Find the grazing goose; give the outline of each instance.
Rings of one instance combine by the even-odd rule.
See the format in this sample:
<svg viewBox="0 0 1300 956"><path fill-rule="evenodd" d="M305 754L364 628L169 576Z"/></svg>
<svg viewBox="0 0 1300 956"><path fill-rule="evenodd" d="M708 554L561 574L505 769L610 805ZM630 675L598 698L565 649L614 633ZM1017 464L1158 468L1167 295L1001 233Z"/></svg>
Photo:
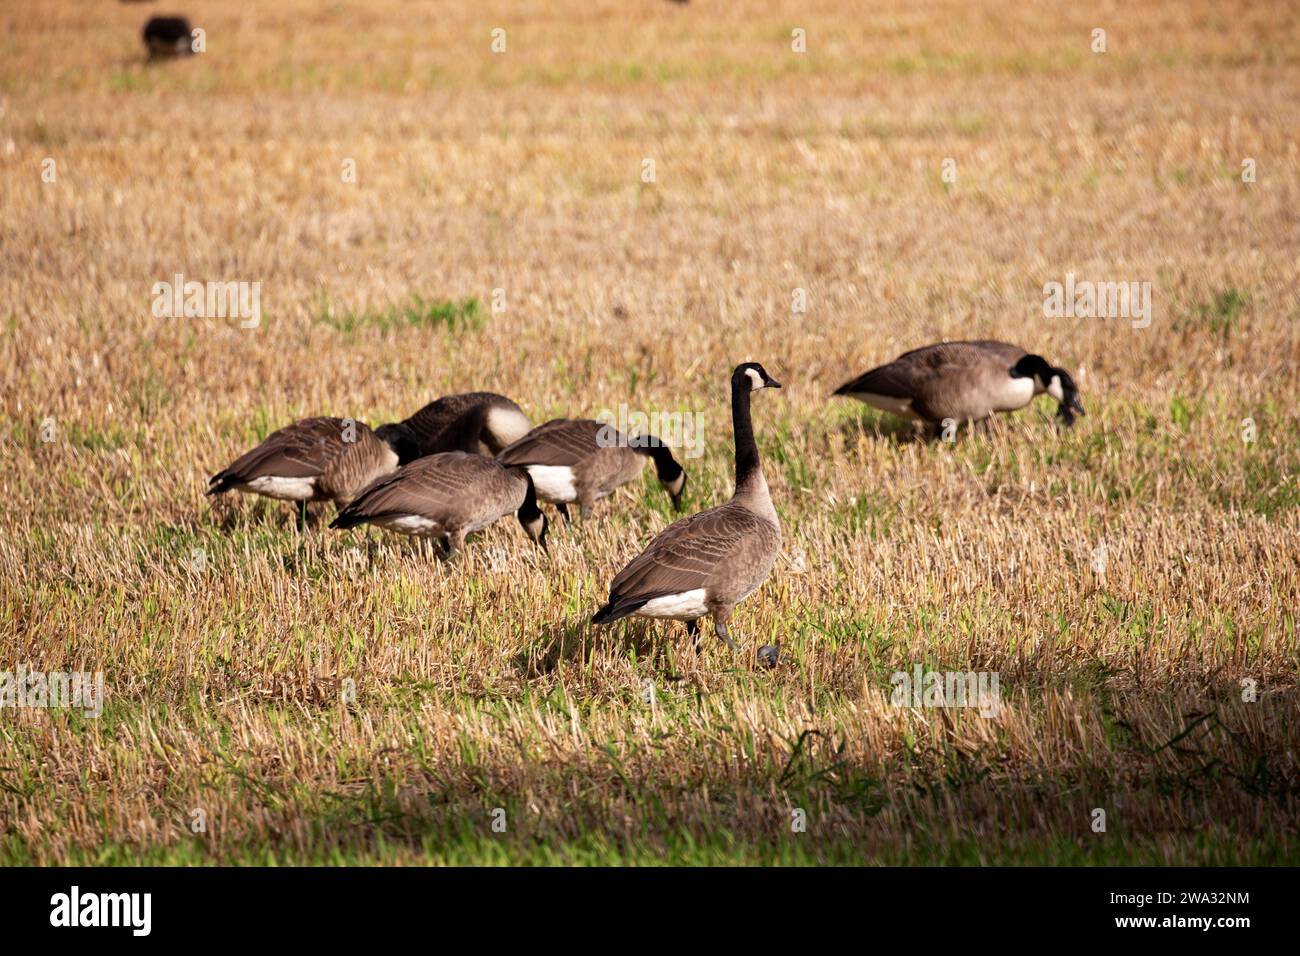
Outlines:
<svg viewBox="0 0 1300 956"><path fill-rule="evenodd" d="M735 446L735 492L730 502L680 520L663 530L612 582L608 602L592 617L593 624L607 624L629 615L684 620L691 635L698 638L698 619L706 614L713 615L715 633L734 651L735 647L726 626L734 606L758 588L767 577L781 549L781 531L761 466L753 432L750 409L751 393L765 387L780 387L757 362L738 365L731 377L732 409Z"/></svg>
<svg viewBox="0 0 1300 956"><path fill-rule="evenodd" d="M648 460L654 461L658 479L670 496L676 510L680 510L686 475L669 448L653 436L640 436L630 439L608 424L593 420L555 419L537 427L499 453L497 457L505 465L526 467L533 480L540 500L556 504L563 517L569 520L568 503L578 502L584 518L596 500L608 496L618 487L637 478Z"/></svg>
<svg viewBox="0 0 1300 956"><path fill-rule="evenodd" d="M436 540L444 558L451 559L461 551L468 534L484 529L512 511L516 512L520 524L536 544L546 550L547 519L538 507L534 483L525 469L507 467L497 460L466 450L453 450L420 457L370 485L336 517L329 527L343 529L371 523L390 531ZM460 417L447 440L462 449L478 444L493 408L483 403Z"/></svg>
<svg viewBox="0 0 1300 956"><path fill-rule="evenodd" d="M400 423L418 443L422 456L458 449L493 456L531 430L531 423L517 404L504 396L488 392L470 392L445 396L428 404ZM486 411L481 432L474 447L460 448L458 433L454 426L461 417L481 408Z"/></svg>
<svg viewBox="0 0 1300 956"><path fill-rule="evenodd" d="M185 17L167 17L157 16L149 19L143 29L142 38L148 50L150 59L184 56L193 54L192 39L192 27Z"/></svg>
<svg viewBox="0 0 1300 956"><path fill-rule="evenodd" d="M997 412L1013 411L1025 407L1035 396L1046 392L1059 402L1058 414L1068 428L1074 423L1075 413L1084 414L1073 379L1064 369L1050 366L1044 359L1014 345L990 340L938 343L906 352L892 362L869 371L838 388L834 394L855 398L873 407L913 420L925 421L938 428L946 420L975 423Z"/></svg>
<svg viewBox="0 0 1300 956"><path fill-rule="evenodd" d="M306 418L272 433L262 443L210 478L207 495L220 495L231 490L299 503L299 524L305 524L308 502L332 501L341 508L350 502L366 485L418 456L418 451L400 429L390 424L373 429L361 422L329 417Z"/></svg>

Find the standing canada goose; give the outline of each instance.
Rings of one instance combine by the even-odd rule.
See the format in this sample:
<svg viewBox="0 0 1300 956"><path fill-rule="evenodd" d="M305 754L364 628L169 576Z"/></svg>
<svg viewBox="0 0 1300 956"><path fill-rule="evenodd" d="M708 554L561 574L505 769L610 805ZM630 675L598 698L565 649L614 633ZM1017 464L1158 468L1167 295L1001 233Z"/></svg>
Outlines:
<svg viewBox="0 0 1300 956"><path fill-rule="evenodd" d="M329 527L343 529L370 523L394 532L436 540L445 559L453 558L462 549L467 535L485 528L513 510L528 536L545 551L548 522L538 506L533 481L524 469L507 467L500 462L472 451L484 434L493 409L490 403L481 403L459 417L444 439L457 449L420 457L374 482L337 516Z"/></svg>
<svg viewBox="0 0 1300 956"><path fill-rule="evenodd" d="M726 625L734 606L758 588L767 577L781 549L781 532L755 444L750 408L752 392L767 387L782 387L757 363L745 363L734 369L731 379L733 427L735 443L735 491L730 502L675 522L652 540L643 552L627 565L612 582L608 601L592 618L593 624L607 624L629 615L684 620L691 635L698 636L698 618L711 613L716 635L735 651Z"/></svg>
<svg viewBox="0 0 1300 956"><path fill-rule="evenodd" d="M505 397L491 392L470 392L444 396L426 405L400 423L417 442L422 456L458 449L493 456L527 433L532 427L527 417L516 403ZM456 422L463 416L481 408L485 410L482 428L474 447L461 448Z"/></svg>
<svg viewBox="0 0 1300 956"><path fill-rule="evenodd" d="M392 424L373 429L361 422L329 417L307 418L273 432L263 442L209 479L208 495L220 495L231 490L299 503L299 524L305 524L308 502L333 501L339 507L345 506L370 482L418 456L418 449Z"/></svg>
<svg viewBox="0 0 1300 956"><path fill-rule="evenodd" d="M937 427L946 420L957 422L978 422L997 412L1013 411L1025 407L1035 396L1046 392L1059 402L1058 414L1068 428L1074 423L1075 413L1084 414L1073 378L1062 368L1050 366L1045 359L1016 346L992 340L976 340L934 344L906 352L892 362L873 369L837 389L834 394L855 398L873 407L908 419L923 421Z"/></svg>
<svg viewBox="0 0 1300 956"><path fill-rule="evenodd" d="M637 436L630 439L610 425L594 420L554 419L537 427L499 453L498 460L507 465L525 467L535 483L538 499L555 504L563 517L569 520L568 503L578 502L584 518L596 500L608 496L618 487L638 477L649 459L654 461L658 479L670 496L675 510L680 510L686 475L669 448L653 436Z"/></svg>
<svg viewBox="0 0 1300 956"><path fill-rule="evenodd" d="M142 37L148 50L150 59L186 56L193 54L192 39L192 30L189 20L183 17L172 17L156 16L149 19L143 28Z"/></svg>

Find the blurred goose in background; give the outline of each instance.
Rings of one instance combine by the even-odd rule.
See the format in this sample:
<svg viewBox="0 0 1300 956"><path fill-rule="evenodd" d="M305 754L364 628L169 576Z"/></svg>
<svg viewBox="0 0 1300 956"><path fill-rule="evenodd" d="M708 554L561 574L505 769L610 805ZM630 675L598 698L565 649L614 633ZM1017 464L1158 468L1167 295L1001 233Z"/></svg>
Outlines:
<svg viewBox="0 0 1300 956"><path fill-rule="evenodd" d="M193 53L192 40L192 28L189 21L185 17L157 16L149 19L143 29L142 36L151 60L155 59L188 56Z"/></svg>
<svg viewBox="0 0 1300 956"><path fill-rule="evenodd" d="M417 445L422 455L454 450L462 450L492 456L525 435L533 426L520 407L509 398L490 392L469 392L444 396L426 405L399 424ZM472 447L464 447L457 425L459 419L480 409L485 412L481 419L481 429Z"/></svg>
<svg viewBox="0 0 1300 956"><path fill-rule="evenodd" d="M539 508L533 482L525 469L508 467L497 460L466 450L454 450L423 456L374 482L337 516L330 526L341 530L369 523L393 532L435 540L445 560L453 558L462 550L467 535L485 528L514 511L522 527L535 544L546 550L547 520ZM484 402L462 415L445 439L463 448L477 446L493 407Z"/></svg>
<svg viewBox="0 0 1300 956"><path fill-rule="evenodd" d="M1053 367L1042 357L1010 344L989 339L933 344L904 353L894 361L871 370L839 387L834 394L855 398L875 408L940 428L946 419L957 423L982 421L997 412L1015 411L1028 405L1036 395L1047 393L1059 402L1058 414L1067 428L1074 424L1075 414L1085 414L1074 381L1065 368Z"/></svg>
<svg viewBox="0 0 1300 956"><path fill-rule="evenodd" d="M631 439L610 425L596 420L555 419L540 425L500 452L497 457L504 465L525 467L532 478L540 500L554 504L565 519L569 519L568 504L578 502L584 518L596 500L606 497L619 487L639 477L648 461L653 460L659 482L668 493L676 510L680 510L686 474L669 449L654 436L637 436Z"/></svg>
<svg viewBox="0 0 1300 956"><path fill-rule="evenodd" d="M264 441L209 479L208 496L220 495L232 490L298 503L299 526L305 524L309 502L333 501L339 507L345 506L368 484L418 456L418 450L398 428L387 424L373 430L363 422L330 417L307 418L273 432Z"/></svg>
<svg viewBox="0 0 1300 956"><path fill-rule="evenodd" d="M716 635L735 651L726 625L735 605L757 589L768 576L781 550L781 531L761 465L753 431L750 406L753 391L781 387L758 363L743 363L731 375L732 411L735 442L735 491L730 502L672 523L618 574L611 585L608 602L591 618L594 625L608 624L630 615L686 621L688 632L698 640L698 618L712 614Z"/></svg>

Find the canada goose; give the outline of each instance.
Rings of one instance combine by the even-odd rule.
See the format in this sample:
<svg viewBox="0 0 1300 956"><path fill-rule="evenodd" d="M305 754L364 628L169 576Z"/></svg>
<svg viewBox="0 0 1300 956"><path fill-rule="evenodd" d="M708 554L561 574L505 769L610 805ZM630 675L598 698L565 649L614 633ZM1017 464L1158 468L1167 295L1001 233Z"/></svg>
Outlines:
<svg viewBox="0 0 1300 956"><path fill-rule="evenodd" d="M547 519L538 507L533 482L524 469L506 467L494 459L459 450L422 457L372 484L334 519L329 527L343 529L370 523L394 532L436 540L445 559L452 559L462 550L467 534L484 529L513 510L525 531L536 544L546 550Z"/></svg>
<svg viewBox="0 0 1300 956"><path fill-rule="evenodd" d="M495 410L492 402L479 402L455 420L439 438L454 449L420 457L368 486L349 506L343 509L329 527L343 529L371 523L391 531L436 540L445 559L458 555L468 534L482 529L514 510L526 533L545 551L548 522L538 507L533 482L525 470L507 467L495 459L473 452L488 430L488 423Z"/></svg>
<svg viewBox="0 0 1300 956"><path fill-rule="evenodd" d="M339 507L345 506L370 482L418 456L418 450L392 424L373 429L361 422L329 417L307 418L273 432L263 442L211 477L206 495L219 495L232 490L298 503L299 523L305 524L308 502L333 501Z"/></svg>
<svg viewBox="0 0 1300 956"><path fill-rule="evenodd" d="M698 618L711 613L716 635L735 651L726 625L734 606L758 588L767 577L781 549L781 533L755 443L750 410L751 392L767 387L782 387L757 363L743 363L731 373L733 427L735 443L735 491L730 502L679 520L668 527L619 573L611 585L608 602L592 618L593 624L607 624L629 615L684 620L690 635L698 637Z"/></svg>
<svg viewBox="0 0 1300 956"><path fill-rule="evenodd" d="M839 387L834 394L855 398L871 406L908 419L928 422L937 428L946 420L957 422L978 422L997 412L1013 411L1025 407L1037 395L1046 392L1059 402L1058 414L1068 428L1074 423L1075 413L1084 414L1073 378L1062 368L1052 367L1042 357L1007 343L989 340L939 343L908 351L889 363L871 370Z"/></svg>
<svg viewBox="0 0 1300 956"><path fill-rule="evenodd" d="M497 457L503 464L526 467L533 480L540 500L556 504L563 518L569 520L568 503L578 502L585 517L595 501L609 495L618 487L638 477L649 459L654 461L658 479L670 496L676 510L680 510L686 475L669 448L653 436L636 436L630 439L608 424L593 420L554 419L537 427L499 453Z"/></svg>
<svg viewBox="0 0 1300 956"><path fill-rule="evenodd" d="M459 449L492 456L531 430L531 423L517 404L504 396L488 392L469 392L444 396L426 405L399 424L410 432L423 455ZM462 448L454 428L457 419L480 408L486 411L481 432L474 447Z"/></svg>
<svg viewBox="0 0 1300 956"><path fill-rule="evenodd" d="M143 29L142 38L149 52L149 59L184 56L193 54L192 39L192 30L189 20L183 17L170 17L156 16L149 19Z"/></svg>

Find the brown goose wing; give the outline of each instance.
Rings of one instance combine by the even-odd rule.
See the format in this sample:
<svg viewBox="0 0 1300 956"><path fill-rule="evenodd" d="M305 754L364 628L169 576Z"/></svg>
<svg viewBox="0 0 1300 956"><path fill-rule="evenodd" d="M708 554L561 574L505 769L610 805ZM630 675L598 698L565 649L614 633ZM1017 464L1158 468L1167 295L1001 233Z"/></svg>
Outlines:
<svg viewBox="0 0 1300 956"><path fill-rule="evenodd" d="M893 361L870 370L840 387L834 394L866 393L896 398L917 398L923 390L926 380L947 365L959 362L966 354L968 343L936 343L904 352Z"/></svg>
<svg viewBox="0 0 1300 956"><path fill-rule="evenodd" d="M769 541L779 541L779 532L767 522L744 507L730 503L675 522L653 539L644 551L629 563L611 584L609 601L596 616L596 623L617 619L655 598L711 586L730 574L723 566L729 557Z"/></svg>
<svg viewBox="0 0 1300 956"><path fill-rule="evenodd" d="M912 408L930 421L981 419L992 411L988 396L1024 353L1020 348L994 340L977 340L944 343L909 353L912 357L898 360L915 365L916 387Z"/></svg>
<svg viewBox="0 0 1300 956"><path fill-rule="evenodd" d="M992 358L997 360L1000 364L1004 363L1009 368L1013 367L1016 363L1028 353L1024 348L996 340L976 340L968 343L963 343L979 349Z"/></svg>
<svg viewBox="0 0 1300 956"><path fill-rule="evenodd" d="M588 459L600 449L597 439L600 430L605 427L600 421L588 420L555 419L542 424L500 452L498 458L503 464L513 466L539 465L546 466L575 466Z"/></svg>
<svg viewBox="0 0 1300 956"><path fill-rule="evenodd" d="M835 391L835 395L872 394L896 398L908 398L915 395L918 385L917 367L901 361L895 361L870 370L842 385Z"/></svg>
<svg viewBox="0 0 1300 956"><path fill-rule="evenodd" d="M356 421L353 434L329 463L317 485L318 492L323 496L331 498L341 506L349 502L375 479L395 471L399 460L396 453L366 425Z"/></svg>
<svg viewBox="0 0 1300 956"><path fill-rule="evenodd" d="M992 360L999 362L1006 360L1009 368L1027 353L1020 347L996 340L970 340L938 343L911 350L902 354L894 361L911 363L918 368L938 369L950 365L967 365Z"/></svg>
<svg viewBox="0 0 1300 956"><path fill-rule="evenodd" d="M246 483L262 476L298 478L320 476L346 447L343 437L346 424L342 419L323 417L305 419L275 431L256 447L237 459L229 466L209 479L209 493L219 493L234 485ZM366 428L362 423L353 423L358 430Z"/></svg>
<svg viewBox="0 0 1300 956"><path fill-rule="evenodd" d="M1026 352L1016 346L993 340L977 340L937 343L907 351L892 362L869 371L840 387L835 394L869 393L899 398L911 398L925 401L930 395L930 390L953 373L990 364L1013 366Z"/></svg>
<svg viewBox="0 0 1300 956"><path fill-rule="evenodd" d="M508 511L515 498L522 500L524 485L519 475L507 471L492 459L462 452L438 453L421 458L376 481L366 488L357 499L340 512L332 527L346 528L385 517L401 515L424 515L445 522L468 523L483 513Z"/></svg>

